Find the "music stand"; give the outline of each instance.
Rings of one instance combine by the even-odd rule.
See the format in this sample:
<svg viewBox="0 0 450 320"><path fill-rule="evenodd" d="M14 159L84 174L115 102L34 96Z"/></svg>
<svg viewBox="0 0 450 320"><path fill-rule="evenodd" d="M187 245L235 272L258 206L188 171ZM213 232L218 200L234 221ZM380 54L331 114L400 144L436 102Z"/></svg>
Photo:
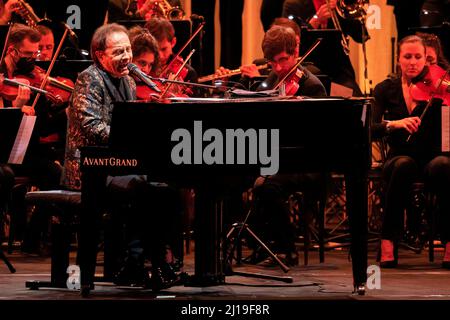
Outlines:
<svg viewBox="0 0 450 320"><path fill-rule="evenodd" d="M343 69L345 70L346 64L351 64L350 61L342 49L341 39L342 41L341 31L334 29L310 29L306 27L301 27L300 56L302 56L313 44L317 39L321 38L322 40L319 46L310 54L306 60L306 62L311 62L320 69L322 73L327 75L332 78L339 77ZM364 64L365 90L368 80L365 42L367 38L363 27L363 44ZM329 59L331 54L334 59ZM364 24L363 19L362 24Z"/></svg>
<svg viewBox="0 0 450 320"><path fill-rule="evenodd" d="M341 38L340 31L333 29L310 29L303 27L301 28L300 57L315 43L317 39L322 38L320 45L311 53L305 61L307 62L311 62L316 66L324 73L333 76L336 68L335 62L340 59L329 59L331 53L334 56L344 54L342 50L336 50L336 48L341 48Z"/></svg>
<svg viewBox="0 0 450 320"><path fill-rule="evenodd" d="M288 277L268 275L259 273L253 273L237 271L234 271L231 266L235 250L238 249L238 256L236 260L240 263L241 257L241 246L240 241L243 233L245 232L249 234L265 251L271 258L275 260L282 270L286 273L290 270L270 249L250 228L247 223L248 220L254 208L250 208L243 222L233 223L229 231L226 235L225 240L226 241L230 239L234 233L237 233L230 250L231 251L227 252L227 245L224 246L225 251L225 255L224 264L225 274L229 276L234 275L245 276L249 277L280 281L288 283L293 283L293 277Z"/></svg>
<svg viewBox="0 0 450 320"><path fill-rule="evenodd" d="M173 49L174 53L178 52L191 36L192 32L192 24L190 20L169 20L173 26L175 31L175 36L177 41ZM118 20L117 23L124 25L128 30L132 27L137 25L143 27L147 21L145 20ZM184 55L192 50L192 43L184 50Z"/></svg>
<svg viewBox="0 0 450 320"><path fill-rule="evenodd" d="M0 110L0 163L7 163L20 125L22 117L22 113L20 109L16 108L4 108ZM8 268L11 273L15 273L16 271L5 255L2 249L0 247L0 259L4 261Z"/></svg>
<svg viewBox="0 0 450 320"><path fill-rule="evenodd" d="M414 27L410 27L409 30L416 32L421 32L425 33L434 34L438 36L441 42L442 48L444 52L444 56L446 57L450 57L450 41L447 40L450 38L450 22L444 22L440 25L434 26Z"/></svg>
<svg viewBox="0 0 450 320"><path fill-rule="evenodd" d="M51 74L53 76L63 76L68 78L75 82L77 78L79 73L83 71L93 64L93 60L56 60ZM45 70L49 68L50 61L36 61L36 65L37 65Z"/></svg>

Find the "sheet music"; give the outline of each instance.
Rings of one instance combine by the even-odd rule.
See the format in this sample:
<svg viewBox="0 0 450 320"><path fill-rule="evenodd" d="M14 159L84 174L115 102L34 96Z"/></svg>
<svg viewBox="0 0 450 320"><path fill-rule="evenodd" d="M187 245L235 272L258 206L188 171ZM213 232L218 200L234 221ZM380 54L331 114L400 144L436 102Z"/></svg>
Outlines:
<svg viewBox="0 0 450 320"><path fill-rule="evenodd" d="M330 96L340 96L345 98L349 98L353 96L353 89L336 83L332 81L330 91Z"/></svg>
<svg viewBox="0 0 450 320"><path fill-rule="evenodd" d="M21 123L13 146L9 158L8 163L13 164L22 164L29 144L36 120L36 116L31 116L23 115Z"/></svg>
<svg viewBox="0 0 450 320"><path fill-rule="evenodd" d="M441 134L442 140L441 146L442 152L450 152L450 107L448 106L443 105L441 109Z"/></svg>

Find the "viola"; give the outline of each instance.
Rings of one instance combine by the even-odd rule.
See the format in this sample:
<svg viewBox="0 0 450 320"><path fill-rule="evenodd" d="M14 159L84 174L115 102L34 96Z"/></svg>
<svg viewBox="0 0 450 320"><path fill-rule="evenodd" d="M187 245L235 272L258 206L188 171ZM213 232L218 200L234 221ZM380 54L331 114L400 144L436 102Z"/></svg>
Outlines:
<svg viewBox="0 0 450 320"><path fill-rule="evenodd" d="M46 96L55 104L60 105L68 101L74 88L74 84L73 81L67 78L61 77L49 77L47 83L43 89L47 92ZM15 78L28 80L31 86L40 87L45 78L45 70L37 66L35 66L34 70L28 76L20 75Z"/></svg>
<svg viewBox="0 0 450 320"><path fill-rule="evenodd" d="M426 67L425 67L423 72L414 80L410 87L410 94L412 98L416 101L428 101L432 98L438 98L442 99L445 105L450 105L450 78L449 73L437 65L431 65Z"/></svg>

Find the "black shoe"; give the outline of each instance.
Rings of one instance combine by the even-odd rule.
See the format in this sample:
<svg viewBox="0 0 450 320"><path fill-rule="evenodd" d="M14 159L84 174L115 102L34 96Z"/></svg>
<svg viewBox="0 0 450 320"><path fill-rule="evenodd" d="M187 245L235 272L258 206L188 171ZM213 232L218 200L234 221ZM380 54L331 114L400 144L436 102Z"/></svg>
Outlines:
<svg viewBox="0 0 450 320"><path fill-rule="evenodd" d="M146 287L148 287L154 291L156 292L169 288L173 285L174 281L167 278L167 277L159 266L156 268L152 268L151 275L152 273L151 278L147 284Z"/></svg>
<svg viewBox="0 0 450 320"><path fill-rule="evenodd" d="M443 261L442 264L442 268L449 269L450 269L450 261Z"/></svg>
<svg viewBox="0 0 450 320"><path fill-rule="evenodd" d="M396 260L392 260L388 261L384 261L380 262L380 268L396 268L398 264L398 261Z"/></svg>
<svg viewBox="0 0 450 320"><path fill-rule="evenodd" d="M354 289L352 293L354 294L361 295L365 295L365 285L364 283L354 284Z"/></svg>
<svg viewBox="0 0 450 320"><path fill-rule="evenodd" d="M146 286L150 279L147 269L143 266L136 266L124 265L114 278L113 283L120 286L128 286L135 287Z"/></svg>

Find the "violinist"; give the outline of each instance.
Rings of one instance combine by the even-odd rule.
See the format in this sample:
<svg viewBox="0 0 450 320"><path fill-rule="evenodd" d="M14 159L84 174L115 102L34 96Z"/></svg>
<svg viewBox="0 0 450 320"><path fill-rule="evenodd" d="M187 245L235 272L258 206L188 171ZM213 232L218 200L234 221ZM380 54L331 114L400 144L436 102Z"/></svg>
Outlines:
<svg viewBox="0 0 450 320"><path fill-rule="evenodd" d="M274 245L273 249L286 264L293 266L298 264L298 254L295 243L296 237L296 226L290 220L291 215L289 209L286 205L288 196L294 192L303 192L305 209L310 214L315 212L317 201L324 201L327 178L327 173L314 173L298 174L278 174L271 176L259 177L254 184L253 193L259 204L253 223L255 228L259 230L265 241L273 241ZM270 89L295 65L298 53L296 35L292 28L278 25L274 25L266 32L262 44L264 55L272 66L272 71L267 80L267 87L261 86L261 89ZM305 68L300 65L298 70L302 71L302 78L289 79L299 85L294 95L304 95L318 97L326 97L326 91L320 80Z"/></svg>
<svg viewBox="0 0 450 320"><path fill-rule="evenodd" d="M55 156L61 163L63 160L63 155L66 127L66 117L64 109L67 105L67 101L48 96L41 96L34 109L32 106L34 94L32 96L30 90L23 87L19 87L17 96L14 100L10 101L3 99L3 103L5 107L20 107L25 114L30 115L37 115L36 130L39 135L41 142L49 142L56 144L51 146L49 152L56 152ZM45 71L35 65L35 62L40 53L39 46L41 39L41 34L33 28L20 24L15 24L11 31L10 37L8 41L4 62L0 70L6 77L11 78L15 77L28 80L34 87L39 87ZM53 150L56 146L57 150Z"/></svg>
<svg viewBox="0 0 450 320"><path fill-rule="evenodd" d="M258 90L268 90L274 88L278 83L292 68L297 63L298 48L298 44L295 32L292 28L275 25L268 30L264 36L262 44L262 49L265 57L271 66L272 70L267 79L259 86ZM319 79L304 67L299 66L286 81L285 88L292 87L297 89L291 95L298 95L314 97L326 96L326 91L323 85Z"/></svg>
<svg viewBox="0 0 450 320"><path fill-rule="evenodd" d="M381 235L381 255L380 266L388 268L396 267L398 262L397 253L398 242L401 240L404 227L404 211L410 201L410 196L413 183L421 179L425 184L425 189L435 194L440 214L439 220L441 241L446 244L442 266L450 269L450 203L450 159L434 149L426 146L434 144L430 136L423 135L423 129L428 128L418 115L426 101L415 101L412 97L410 91L413 81L425 69L427 53L425 45L422 38L414 35L403 38L398 45L398 61L400 73L396 78L384 80L375 87L374 94L375 99L372 131L374 139L386 137L389 147L388 158L383 167L383 178L386 186L384 216ZM414 143L406 137L411 136L416 137L425 137L424 146Z"/></svg>
<svg viewBox="0 0 450 320"><path fill-rule="evenodd" d="M270 65L271 64L267 64L267 59L257 59L251 64L241 66L240 69L242 77L238 82L250 90L261 83L267 76L271 72ZM299 57L300 41L300 28L297 23L290 19L282 17L277 17L273 22L270 27L277 25L292 29L295 33L296 46L295 53L295 58ZM219 67L216 71L215 75L221 78L225 76L232 71L223 67ZM255 64L255 62L261 63L263 60L266 64L267 68L263 69ZM308 70L314 73L318 72L311 66L307 66Z"/></svg>
<svg viewBox="0 0 450 320"><path fill-rule="evenodd" d="M164 72L164 74L160 73L156 76L163 78L169 78L177 73L183 62L182 57L174 57L173 50L177 40L175 36L175 31L173 26L169 20L158 18L153 18L146 23L145 26L155 38L158 41L160 68L160 72ZM183 68L178 78L173 80L196 83L198 78L197 72L187 63ZM173 89L179 92L187 88L178 88L177 90L175 84ZM170 67L168 70L167 67L170 63ZM175 62L171 63L174 58Z"/></svg>
<svg viewBox="0 0 450 320"><path fill-rule="evenodd" d="M426 59L428 65L433 65L437 64L437 65L445 70L449 68L450 64L444 55L441 42L439 38L435 34L423 33L418 32L417 35L422 38L426 47Z"/></svg>
<svg viewBox="0 0 450 320"><path fill-rule="evenodd" d="M133 54L133 63L144 73L151 76L158 72L159 64L159 56L158 45L155 39L148 30L139 26L134 26L129 31L129 36ZM155 91L144 84L139 82L141 81L135 78L137 87L136 90L137 98L141 100L149 100L155 98L159 98Z"/></svg>
<svg viewBox="0 0 450 320"><path fill-rule="evenodd" d="M29 115L36 115L36 121L32 136L22 165L12 165L13 170L17 176L24 176L31 177L38 187L42 190L46 190L58 188L62 169L61 164L63 160L64 140L66 128L66 119L64 111L53 113L47 112L54 104L44 96L40 98L35 108L31 107L34 94L31 94L30 89L21 86L17 90L17 96L9 100L10 96L4 96L2 100L4 107L21 108L23 113ZM31 82L36 74L35 60L39 52L39 42L41 37L39 32L25 25L15 24L12 28L6 47L6 51L4 60L0 67L0 72L6 77L11 79L21 77ZM31 238L28 243L24 241L22 249L29 252L38 249L38 243ZM23 208L19 206L12 209L18 220L25 220L26 214ZM48 143L42 141L54 134L60 138ZM19 204L23 199L24 194L14 195ZM18 212L21 208L24 211ZM40 233L41 229L36 231Z"/></svg>

